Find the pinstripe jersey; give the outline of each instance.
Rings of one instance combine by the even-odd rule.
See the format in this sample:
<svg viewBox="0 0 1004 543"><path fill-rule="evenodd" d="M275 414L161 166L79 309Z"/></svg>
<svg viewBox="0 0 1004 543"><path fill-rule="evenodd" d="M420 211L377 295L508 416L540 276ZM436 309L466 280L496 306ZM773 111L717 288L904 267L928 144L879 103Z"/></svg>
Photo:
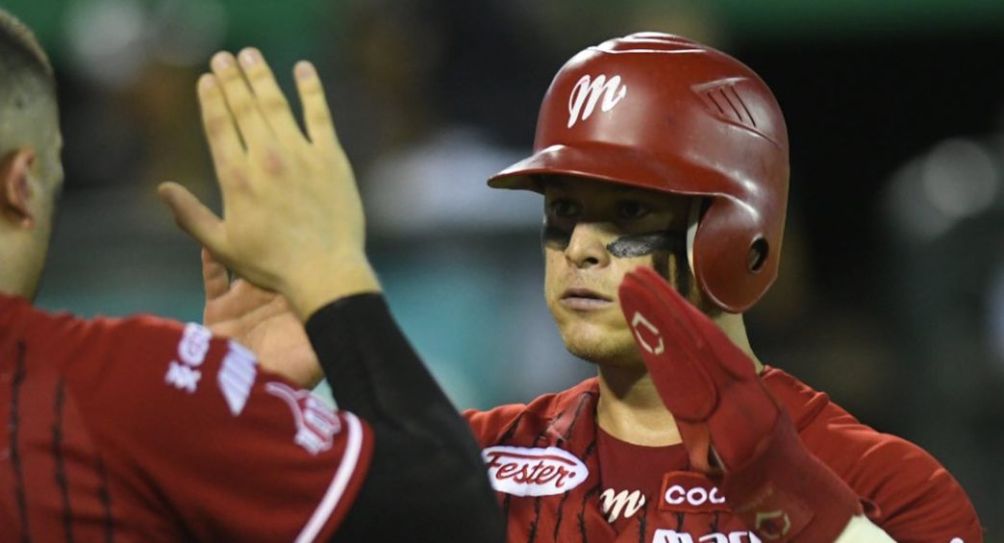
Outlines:
<svg viewBox="0 0 1004 543"><path fill-rule="evenodd" d="M597 430L595 414L599 390L595 377L563 392L541 396L528 404L505 405L488 411L467 411L465 415L481 445L491 479L506 515L509 543L579 542L698 543L754 543L761 541L733 515L713 482L697 472L688 471L686 455L668 448L661 454L646 453L644 458L657 458L666 465L641 464L642 459L623 458L626 448L609 443L610 437ZM961 486L935 459L911 442L866 427L820 393L777 368L766 368L761 377L767 389L790 415L806 448L837 474L863 499L868 517L899 543L914 542L975 543L983 540L977 515ZM639 489L610 487L603 478L635 470L655 480ZM619 454L601 454L605 439ZM614 458L630 465L604 466L600 463Z"/></svg>
<svg viewBox="0 0 1004 543"><path fill-rule="evenodd" d="M22 299L0 296L0 509L0 542L307 541L330 538L351 504L364 478L373 448L369 428L349 412L335 412L305 392L258 367L252 354L235 343L212 337L205 328L146 317L86 320L41 312Z"/></svg>

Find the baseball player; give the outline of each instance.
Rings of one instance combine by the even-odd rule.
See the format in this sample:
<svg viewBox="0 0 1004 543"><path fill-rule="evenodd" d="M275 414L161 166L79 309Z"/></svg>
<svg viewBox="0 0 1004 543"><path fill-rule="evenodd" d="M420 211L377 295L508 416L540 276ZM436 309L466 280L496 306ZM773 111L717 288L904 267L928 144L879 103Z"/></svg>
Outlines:
<svg viewBox="0 0 1004 543"><path fill-rule="evenodd" d="M45 258L55 201L61 185L60 140L53 74L45 54L28 29L0 9L0 397L0 542L262 541L501 541L501 518L469 430L396 329L379 295L380 288L362 251L362 214L352 174L332 128L318 78L309 63L297 65L296 78L309 138L302 135L259 52L243 51L240 64L230 53L219 53L198 85L203 119L227 209L222 221L179 185L165 184L160 191L179 223L229 267L261 287L281 291L301 320L330 374L357 392L342 402L357 412L335 411L258 361L249 350L200 326L147 317L89 320L41 311L31 305Z"/></svg>
<svg viewBox="0 0 1004 543"><path fill-rule="evenodd" d="M477 439L506 519L509 542L642 542L663 543L793 541L876 541L969 543L983 541L980 523L964 490L934 458L912 443L871 429L798 379L755 358L741 316L759 300L777 276L789 178L788 141L783 116L770 90L754 72L734 58L702 44L674 35L641 32L580 51L559 70L542 102L533 155L491 178L492 187L536 191L544 196L545 297L568 350L596 366L598 375L566 390L520 404L464 413ZM241 323L230 330L242 338L255 318L246 309L215 314L215 323ZM254 349L267 348L267 341L252 341Z"/></svg>
<svg viewBox="0 0 1004 543"><path fill-rule="evenodd" d="M916 445L866 427L827 398L781 370L761 364L751 349L741 317L775 281L780 254L789 176L788 139L782 114L770 90L752 70L724 53L679 36L641 32L585 49L566 63L556 75L540 108L533 155L492 177L491 187L540 191L545 199L545 298L569 351L597 365L598 377L528 403L466 414L478 439L507 517L509 541L636 541L676 543L704 541L982 541L980 523L964 491L940 464Z"/></svg>

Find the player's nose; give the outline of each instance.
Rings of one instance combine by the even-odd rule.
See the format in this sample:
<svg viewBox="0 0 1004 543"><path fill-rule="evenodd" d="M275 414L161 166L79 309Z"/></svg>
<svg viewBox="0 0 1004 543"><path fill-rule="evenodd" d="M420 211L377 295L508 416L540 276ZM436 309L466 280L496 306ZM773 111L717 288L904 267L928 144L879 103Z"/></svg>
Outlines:
<svg viewBox="0 0 1004 543"><path fill-rule="evenodd" d="M610 260L610 255L603 241L607 237L603 223L582 221L576 224L572 231L570 239L565 251L565 256L569 263L580 269L606 266Z"/></svg>

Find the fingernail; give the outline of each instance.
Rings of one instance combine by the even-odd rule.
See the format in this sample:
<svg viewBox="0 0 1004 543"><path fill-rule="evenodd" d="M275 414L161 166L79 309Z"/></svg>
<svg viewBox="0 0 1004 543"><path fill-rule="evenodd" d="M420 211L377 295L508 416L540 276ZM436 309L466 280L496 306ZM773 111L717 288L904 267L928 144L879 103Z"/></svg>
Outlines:
<svg viewBox="0 0 1004 543"><path fill-rule="evenodd" d="M242 50L239 56L239 60L243 66L249 67L255 65L261 58L261 54L257 49L253 48L246 48Z"/></svg>
<svg viewBox="0 0 1004 543"><path fill-rule="evenodd" d="M231 53L226 52L222 52L215 54L211 61L212 65L215 69L225 69L231 67L233 62Z"/></svg>
<svg viewBox="0 0 1004 543"><path fill-rule="evenodd" d="M316 72L313 66L310 62L306 61L299 61L295 66L294 70L296 77L303 79L309 78L314 76Z"/></svg>
<svg viewBox="0 0 1004 543"><path fill-rule="evenodd" d="M198 84L200 90L209 90L215 86L215 77L211 74L206 73L202 75L199 79Z"/></svg>

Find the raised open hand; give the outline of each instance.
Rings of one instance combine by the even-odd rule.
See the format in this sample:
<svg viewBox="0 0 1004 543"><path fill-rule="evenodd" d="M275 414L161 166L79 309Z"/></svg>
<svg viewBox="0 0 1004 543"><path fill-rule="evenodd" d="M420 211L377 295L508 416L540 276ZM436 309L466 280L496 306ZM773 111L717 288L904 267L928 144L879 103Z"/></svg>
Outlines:
<svg viewBox="0 0 1004 543"><path fill-rule="evenodd" d="M238 60L228 52L217 53L211 62L212 73L202 75L197 86L203 121L222 195L224 212L221 220L186 189L175 183L163 183L158 192L170 207L179 225L210 251L217 260L258 286L285 294L302 319L329 301L356 293L378 291L379 286L364 253L364 218L352 168L338 141L319 79L311 63L299 62L295 69L295 79L302 104L306 136L300 129L268 65L256 49L243 49Z"/></svg>

